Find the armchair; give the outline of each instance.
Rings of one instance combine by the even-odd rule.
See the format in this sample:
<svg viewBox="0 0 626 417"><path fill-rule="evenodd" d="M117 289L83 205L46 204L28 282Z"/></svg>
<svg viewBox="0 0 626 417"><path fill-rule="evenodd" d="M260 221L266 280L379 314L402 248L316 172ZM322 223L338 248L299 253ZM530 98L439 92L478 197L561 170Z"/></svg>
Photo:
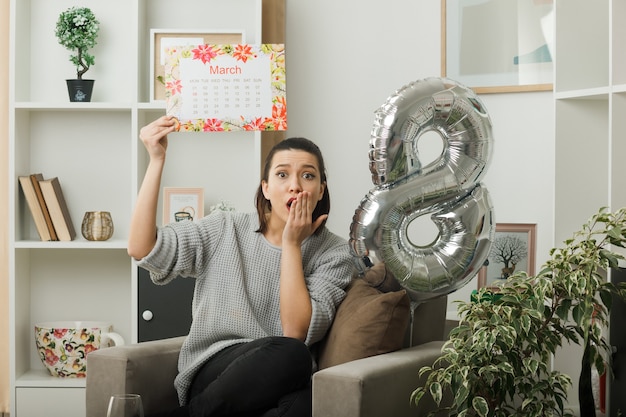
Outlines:
<svg viewBox="0 0 626 417"><path fill-rule="evenodd" d="M384 417L423 416L434 408L434 403L422 400L419 409L410 403L410 395L425 379L420 380L418 374L420 367L432 364L440 355L445 332L446 296L420 304L415 308L411 325L409 325L409 301L404 290L396 292L390 309L389 304L384 308L397 312L397 316L382 325L383 330L380 341L370 342L376 338L366 324L356 324L353 319L367 314L349 309L349 305L366 308L371 313L374 308L362 297L348 301L358 292L351 287L345 300L338 311L336 319L320 349L320 370L313 375L313 417ZM89 354L88 361L86 399L87 417L103 417L106 413L108 400L113 393L136 393L141 395L146 414L175 408L178 404L173 382L177 372L178 355L184 336L98 350ZM338 330L340 326L350 325L363 328L361 334L351 333L346 339L346 329ZM399 342L391 341L394 326L402 329ZM367 344L371 349L366 352L355 352L353 348ZM382 296L391 294L378 291L382 288L379 284L378 288L368 287Z"/></svg>

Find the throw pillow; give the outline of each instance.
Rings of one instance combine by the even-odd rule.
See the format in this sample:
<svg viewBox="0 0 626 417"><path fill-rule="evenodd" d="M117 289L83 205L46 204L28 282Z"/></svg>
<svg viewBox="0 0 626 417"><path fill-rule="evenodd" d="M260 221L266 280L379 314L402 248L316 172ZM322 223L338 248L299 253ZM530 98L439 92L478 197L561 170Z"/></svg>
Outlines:
<svg viewBox="0 0 626 417"><path fill-rule="evenodd" d="M372 287L361 278L356 278L349 286L346 297L337 310L334 322L320 347L318 360L319 370L350 361L393 351L402 348L405 334L409 322L410 310L410 301L405 290L384 293Z"/></svg>
<svg viewBox="0 0 626 417"><path fill-rule="evenodd" d="M369 285L385 293L389 292L402 290L402 288L391 272L387 268L385 263L381 262L366 270L362 277Z"/></svg>

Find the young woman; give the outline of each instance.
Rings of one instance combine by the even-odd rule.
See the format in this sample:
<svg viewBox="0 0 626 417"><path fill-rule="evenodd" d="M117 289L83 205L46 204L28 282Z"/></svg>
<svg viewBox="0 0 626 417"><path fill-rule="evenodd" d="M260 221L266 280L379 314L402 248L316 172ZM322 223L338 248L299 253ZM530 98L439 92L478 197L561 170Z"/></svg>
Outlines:
<svg viewBox="0 0 626 417"><path fill-rule="evenodd" d="M179 373L175 382L182 407L162 415L181 416L311 416L310 378L314 366L309 347L324 337L345 294L344 289L352 278L353 264L346 241L330 232L324 225L328 215L330 203L323 158L318 147L306 138L292 138L281 141L269 152L256 196L257 213L216 212L198 221L176 222L160 228L156 227L156 210L168 143L167 135L175 130L175 119L165 116L140 129L140 137L149 154L150 160L131 220L128 253L144 268L150 271L152 280L158 284L166 284L178 276L196 278L193 302L193 321L179 357Z"/></svg>

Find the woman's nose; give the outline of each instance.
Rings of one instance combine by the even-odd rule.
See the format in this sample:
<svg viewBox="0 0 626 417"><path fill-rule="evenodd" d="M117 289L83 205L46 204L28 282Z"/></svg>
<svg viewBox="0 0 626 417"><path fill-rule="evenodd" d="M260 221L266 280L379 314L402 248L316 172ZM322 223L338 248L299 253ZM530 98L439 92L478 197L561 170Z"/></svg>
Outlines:
<svg viewBox="0 0 626 417"><path fill-rule="evenodd" d="M302 191L302 188L300 183L300 179L297 177L292 177L290 184L290 191L293 191L298 192Z"/></svg>

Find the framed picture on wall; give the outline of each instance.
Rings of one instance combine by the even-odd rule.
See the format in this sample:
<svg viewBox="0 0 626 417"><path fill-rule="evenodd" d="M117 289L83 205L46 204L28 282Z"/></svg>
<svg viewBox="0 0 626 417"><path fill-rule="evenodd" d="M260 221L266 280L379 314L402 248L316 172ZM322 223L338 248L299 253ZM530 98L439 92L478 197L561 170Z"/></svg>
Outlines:
<svg viewBox="0 0 626 417"><path fill-rule="evenodd" d="M487 260L479 272L478 279L478 289L485 287L497 287L505 282L507 278L515 272L524 271L529 275L535 275L536 241L536 224L522 223L497 223L494 240Z"/></svg>
<svg viewBox="0 0 626 417"><path fill-rule="evenodd" d="M163 224L187 220L201 219L204 215L204 193L203 188L188 188L164 187L163 193L164 197L163 210Z"/></svg>
<svg viewBox="0 0 626 417"><path fill-rule="evenodd" d="M553 0L442 0L442 75L466 85L478 93L490 93L552 90L553 80L553 43L554 37Z"/></svg>

